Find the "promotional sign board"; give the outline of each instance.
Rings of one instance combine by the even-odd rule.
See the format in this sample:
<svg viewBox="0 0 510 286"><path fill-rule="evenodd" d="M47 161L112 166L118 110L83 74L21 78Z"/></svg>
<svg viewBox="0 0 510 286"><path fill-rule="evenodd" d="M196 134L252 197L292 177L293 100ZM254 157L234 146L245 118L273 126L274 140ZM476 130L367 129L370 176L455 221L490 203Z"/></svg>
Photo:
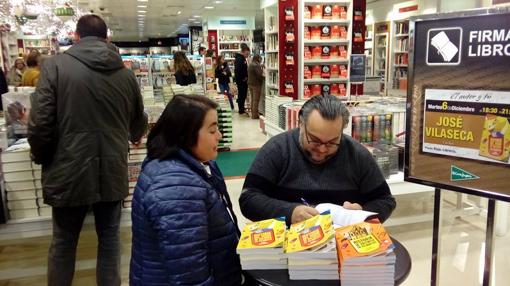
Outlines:
<svg viewBox="0 0 510 286"><path fill-rule="evenodd" d="M510 190L508 183L510 172L510 11L508 7L448 14L430 15L411 18L411 27L410 68L408 94L406 157L405 179L409 181L496 199L510 201Z"/></svg>
<svg viewBox="0 0 510 286"><path fill-rule="evenodd" d="M350 82L353 83L357 82L361 82L361 83L365 81L365 75L366 67L365 69L366 61L366 56L363 54L352 54L350 57Z"/></svg>

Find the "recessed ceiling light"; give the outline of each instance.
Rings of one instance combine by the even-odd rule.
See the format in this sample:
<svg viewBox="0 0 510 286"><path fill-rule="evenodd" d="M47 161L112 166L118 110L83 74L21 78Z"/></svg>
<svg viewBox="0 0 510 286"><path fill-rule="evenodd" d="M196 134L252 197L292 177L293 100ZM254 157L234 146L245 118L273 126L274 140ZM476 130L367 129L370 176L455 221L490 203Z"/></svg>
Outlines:
<svg viewBox="0 0 510 286"><path fill-rule="evenodd" d="M178 10L177 15L179 15L183 12L181 11L179 11Z"/></svg>
<svg viewBox="0 0 510 286"><path fill-rule="evenodd" d="M223 2L219 0L218 0L213 3L217 4L221 4Z"/></svg>
<svg viewBox="0 0 510 286"><path fill-rule="evenodd" d="M202 16L198 15L195 15L192 17L196 18L200 18Z"/></svg>
<svg viewBox="0 0 510 286"><path fill-rule="evenodd" d="M148 0L136 0L139 2L148 2Z"/></svg>
<svg viewBox="0 0 510 286"><path fill-rule="evenodd" d="M214 6L204 6L204 9L214 9Z"/></svg>
<svg viewBox="0 0 510 286"><path fill-rule="evenodd" d="M144 10L138 10L138 13L145 13L148 11Z"/></svg>
<svg viewBox="0 0 510 286"><path fill-rule="evenodd" d="M138 8L147 8L147 6L145 5L137 5Z"/></svg>

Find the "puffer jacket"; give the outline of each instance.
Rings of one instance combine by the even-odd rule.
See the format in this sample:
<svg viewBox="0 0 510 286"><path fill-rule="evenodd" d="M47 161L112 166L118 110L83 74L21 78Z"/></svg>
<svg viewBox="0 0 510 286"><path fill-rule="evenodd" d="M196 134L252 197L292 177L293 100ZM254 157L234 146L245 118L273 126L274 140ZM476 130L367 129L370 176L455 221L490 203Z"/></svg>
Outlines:
<svg viewBox="0 0 510 286"><path fill-rule="evenodd" d="M133 73L125 68L120 55L116 52L115 47L96 37L85 37L64 53L45 60L41 68L41 75L33 98L28 127L28 140L31 147L32 159L38 164L42 164L42 179L44 202L55 207L70 207L91 204L102 201L116 201L124 199L128 194L127 154L128 150L128 139L134 142L139 140L146 130L147 122L139 86Z"/></svg>
<svg viewBox="0 0 510 286"><path fill-rule="evenodd" d="M165 160L146 160L142 165L142 170L135 189L132 205L132 254L130 268L130 285L136 286L167 285L201 285L228 286L241 284L241 265L236 250L239 234L236 220L221 172L214 161L209 162L211 176L206 172L203 166L193 157L181 149L175 157Z"/></svg>

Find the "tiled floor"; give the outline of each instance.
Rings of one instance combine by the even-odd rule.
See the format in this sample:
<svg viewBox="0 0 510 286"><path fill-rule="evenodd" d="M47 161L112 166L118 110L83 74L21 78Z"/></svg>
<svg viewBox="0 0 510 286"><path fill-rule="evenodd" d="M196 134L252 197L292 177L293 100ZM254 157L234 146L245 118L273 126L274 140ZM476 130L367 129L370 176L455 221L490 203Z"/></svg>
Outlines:
<svg viewBox="0 0 510 286"><path fill-rule="evenodd" d="M445 191L445 197L441 243L439 285L455 285L470 286L480 285L483 273L483 252L485 233L485 220L483 211L478 214L467 216L462 212L457 212L454 203L457 195ZM410 275L402 285L407 286L415 286L430 285L430 268L432 236L432 217L433 197L431 193L422 193L397 196L397 208L392 217L403 218L420 213L427 213L431 220L424 222L387 227L389 232L407 248L411 255L413 264ZM0 240L0 286L23 285L45 285L46 261L47 250L50 239L49 234L34 238L24 238L12 240ZM95 233L92 225L85 225L78 248L78 260L74 285L95 285L95 264L96 242ZM252 148L260 147L265 141L265 136L258 130L258 121L234 114L234 143L231 149ZM510 233L496 239L496 246L492 285L505 286L510 285ZM127 226L122 228L122 271L123 285L127 285L131 242L131 228ZM241 226L247 221L241 214L237 203L244 179L227 180L227 187L234 203L234 210L240 221ZM483 199L481 205L487 204Z"/></svg>

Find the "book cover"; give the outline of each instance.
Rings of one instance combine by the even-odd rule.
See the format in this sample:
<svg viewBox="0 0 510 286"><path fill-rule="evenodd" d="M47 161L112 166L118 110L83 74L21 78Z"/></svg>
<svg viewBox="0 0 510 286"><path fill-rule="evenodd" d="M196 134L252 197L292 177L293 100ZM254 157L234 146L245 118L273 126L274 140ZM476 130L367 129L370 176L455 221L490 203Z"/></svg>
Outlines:
<svg viewBox="0 0 510 286"><path fill-rule="evenodd" d="M321 246L330 240L334 235L334 231L332 218L330 212L325 212L302 222L291 225L287 235L287 243L285 247L285 253L293 253Z"/></svg>
<svg viewBox="0 0 510 286"><path fill-rule="evenodd" d="M489 114L487 114L485 118L484 125L480 142L479 155L485 157L504 162L508 162L510 154L510 123L507 118Z"/></svg>
<svg viewBox="0 0 510 286"><path fill-rule="evenodd" d="M263 249L281 247L284 245L286 229L285 220L282 216L282 218L270 219L246 224L242 230L240 239L237 248L238 253L244 250Z"/></svg>
<svg viewBox="0 0 510 286"><path fill-rule="evenodd" d="M388 252L392 252L393 248L393 244L388 234L382 225L376 218L367 222L363 222L336 229L335 233L335 237L337 248L338 257L340 265L349 260L354 258L358 259L367 258L367 262L372 261L369 259Z"/></svg>

